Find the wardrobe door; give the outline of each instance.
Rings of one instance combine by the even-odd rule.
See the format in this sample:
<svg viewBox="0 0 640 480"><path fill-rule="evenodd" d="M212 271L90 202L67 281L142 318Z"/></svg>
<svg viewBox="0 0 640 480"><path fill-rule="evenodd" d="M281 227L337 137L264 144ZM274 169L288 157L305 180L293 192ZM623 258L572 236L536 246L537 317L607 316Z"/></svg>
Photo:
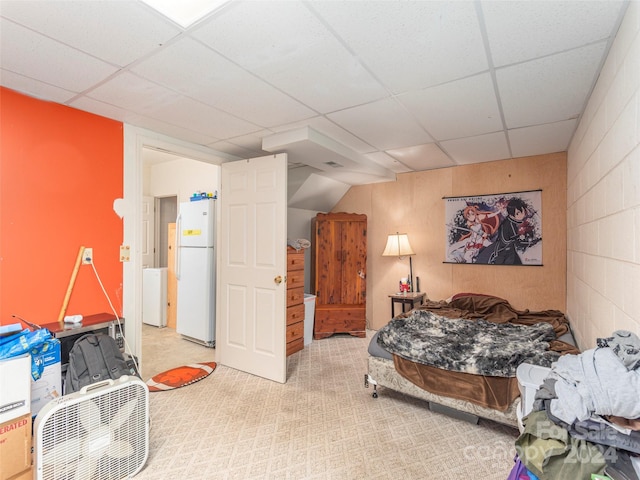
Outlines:
<svg viewBox="0 0 640 480"><path fill-rule="evenodd" d="M316 295L316 306L314 328L314 339L326 338L336 333L347 333L363 338L366 334L365 298L366 294L366 216L357 214L334 213L332 214L318 214L312 223L312 278Z"/></svg>

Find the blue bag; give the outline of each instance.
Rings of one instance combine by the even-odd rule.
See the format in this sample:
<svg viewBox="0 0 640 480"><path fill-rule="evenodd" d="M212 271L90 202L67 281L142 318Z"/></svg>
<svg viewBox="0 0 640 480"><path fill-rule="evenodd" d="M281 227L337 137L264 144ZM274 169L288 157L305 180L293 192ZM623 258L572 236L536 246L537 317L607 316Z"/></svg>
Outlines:
<svg viewBox="0 0 640 480"><path fill-rule="evenodd" d="M39 329L32 332L27 329L22 332L6 337L2 338L2 342L0 345L0 360L18 356L28 352L34 347L42 344L53 336L51 334L47 329Z"/></svg>

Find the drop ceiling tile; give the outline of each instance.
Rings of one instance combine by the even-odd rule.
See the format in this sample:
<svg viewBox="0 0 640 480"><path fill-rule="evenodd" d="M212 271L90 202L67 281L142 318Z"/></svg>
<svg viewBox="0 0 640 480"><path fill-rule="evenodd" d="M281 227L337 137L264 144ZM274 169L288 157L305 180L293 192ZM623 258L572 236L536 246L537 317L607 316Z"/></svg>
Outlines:
<svg viewBox="0 0 640 480"><path fill-rule="evenodd" d="M46 83L69 91L80 92L86 89L117 71L115 67L12 22L4 19L0 19L0 57L3 69L27 77L35 79L46 79Z"/></svg>
<svg viewBox="0 0 640 480"><path fill-rule="evenodd" d="M206 145L219 140L213 136L204 134L176 125L165 122L152 117L139 114L122 108L107 104L86 96L78 98L71 103L72 107L82 110L111 118L115 120L169 136L183 141L195 143L201 145Z"/></svg>
<svg viewBox="0 0 640 480"><path fill-rule="evenodd" d="M158 119L143 115L111 105L99 101L86 96L82 96L73 101L71 106L85 111L117 120L122 122L128 124L172 137L180 140L202 145L206 145L219 140L211 135L204 134L187 129L177 125L168 123Z"/></svg>
<svg viewBox="0 0 640 480"><path fill-rule="evenodd" d="M156 106L153 110L154 116L171 124L177 125L196 132L225 139L261 130L258 126L232 116L214 108L186 97L182 97L177 101Z"/></svg>
<svg viewBox="0 0 640 480"><path fill-rule="evenodd" d="M457 164L468 164L507 159L511 157L504 132L498 132L484 135L441 142L441 146Z"/></svg>
<svg viewBox="0 0 640 480"><path fill-rule="evenodd" d="M508 132L511 148L514 157L537 155L566 151L577 124L577 120L573 119L560 122L521 128L510 130Z"/></svg>
<svg viewBox="0 0 640 480"><path fill-rule="evenodd" d="M510 129L576 118L582 111L595 80L602 57L605 52L606 42L601 42L592 45L536 60L496 70L496 76L507 127Z"/></svg>
<svg viewBox="0 0 640 480"><path fill-rule="evenodd" d="M386 151L389 155L398 160L415 171L420 171L448 167L455 166L454 162L434 143L418 145L401 149Z"/></svg>
<svg viewBox="0 0 640 480"><path fill-rule="evenodd" d="M385 97L388 93L359 62L301 2L284 2L270 1L232 4L218 16L204 23L202 27L195 30L194 36L232 61L252 72L318 112L325 113ZM242 39L238 40L238 32L242 32Z"/></svg>
<svg viewBox="0 0 640 480"><path fill-rule="evenodd" d="M131 73L125 71L116 76L87 93L87 96L94 99L126 110L130 110L139 114L148 114L155 111L163 105L168 104L170 105L178 102L181 97L179 94L164 87L149 81Z"/></svg>
<svg viewBox="0 0 640 480"><path fill-rule="evenodd" d="M261 129L256 126L209 106L178 94L164 87L148 81L131 73L124 72L89 93L90 97L106 103L128 109L145 116L155 118L159 121L174 125L219 139L246 134Z"/></svg>
<svg viewBox="0 0 640 480"><path fill-rule="evenodd" d="M488 65L476 12L473 2L449 2L419 1L415 2L313 2L310 7L318 12L377 77L395 93L422 88L475 74L487 69Z"/></svg>
<svg viewBox="0 0 640 480"><path fill-rule="evenodd" d="M404 173L413 171L413 170L388 154L384 152L374 152L369 154L363 155L368 159L390 170L395 173Z"/></svg>
<svg viewBox="0 0 640 480"><path fill-rule="evenodd" d="M180 33L180 29L150 9L136 2L124 1L117 2L97 1L31 1L3 1L1 15L72 47L119 66L125 66L142 56L152 51Z"/></svg>
<svg viewBox="0 0 640 480"><path fill-rule="evenodd" d="M435 139L442 140L471 136L498 131L503 128L492 80L488 73L479 75L429 88L404 94L397 97Z"/></svg>
<svg viewBox="0 0 640 480"><path fill-rule="evenodd" d="M185 38L174 43L131 69L135 73L150 79L157 79L164 85L202 102L261 126L268 127L299 120L313 116L315 112L253 75L249 73L200 43L190 38Z"/></svg>
<svg viewBox="0 0 640 480"><path fill-rule="evenodd" d="M4 69L0 69L0 83L5 87L38 98L63 104L75 96L76 94L67 90L12 72Z"/></svg>
<svg viewBox="0 0 640 480"><path fill-rule="evenodd" d="M81 110L123 122L129 122L132 117L136 117L138 115L123 108L106 103L83 95L76 98L69 102L69 106Z"/></svg>
<svg viewBox="0 0 640 480"><path fill-rule="evenodd" d="M617 22L618 16L625 2L621 1L577 1L511 2L482 1L481 6L484 16L493 62L497 67L565 51L608 38Z"/></svg>
<svg viewBox="0 0 640 480"><path fill-rule="evenodd" d="M171 124L157 118L153 118L141 115L131 115L128 119L127 123L172 137L179 140L189 142L200 145L207 145L216 141L215 136L199 132L181 125ZM226 159L224 153L219 156L222 160Z"/></svg>
<svg viewBox="0 0 640 480"><path fill-rule="evenodd" d="M390 98L330 114L326 116L345 129L381 150L386 150L432 142L433 140L402 106Z"/></svg>

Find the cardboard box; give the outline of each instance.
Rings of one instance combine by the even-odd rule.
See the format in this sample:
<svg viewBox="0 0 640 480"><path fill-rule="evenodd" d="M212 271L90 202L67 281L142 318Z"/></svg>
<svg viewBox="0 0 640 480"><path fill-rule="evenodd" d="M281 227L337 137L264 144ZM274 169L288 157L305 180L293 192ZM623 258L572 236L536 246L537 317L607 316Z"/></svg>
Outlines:
<svg viewBox="0 0 640 480"><path fill-rule="evenodd" d="M20 417L15 418L7 422L0 424L0 480L8 480L30 469L32 464L31 458L32 436L32 418L30 412Z"/></svg>
<svg viewBox="0 0 640 480"><path fill-rule="evenodd" d="M31 358L29 353L3 360L0 360L0 424L9 421L30 412L31 394L30 382L31 376Z"/></svg>
<svg viewBox="0 0 640 480"><path fill-rule="evenodd" d="M62 395L61 356L60 340L53 338L46 341L42 346L32 349L31 354L36 365L45 367L37 380L35 380L31 376L31 412L33 416L37 415L43 406L53 399Z"/></svg>

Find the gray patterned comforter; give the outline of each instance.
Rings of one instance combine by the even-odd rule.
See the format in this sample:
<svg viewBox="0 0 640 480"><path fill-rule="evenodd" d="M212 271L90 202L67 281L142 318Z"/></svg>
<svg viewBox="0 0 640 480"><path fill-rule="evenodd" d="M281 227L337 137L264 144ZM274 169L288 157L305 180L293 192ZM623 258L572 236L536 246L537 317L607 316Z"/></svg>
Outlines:
<svg viewBox="0 0 640 480"><path fill-rule="evenodd" d="M518 365L525 362L548 367L559 358L560 354L549 350L549 341L556 338L553 327L547 323L539 323L529 326L508 323L502 324L489 322L483 319L471 320L446 318L425 310L415 310L405 318L396 318L379 330L378 344L391 353L414 362L448 370L488 376L514 377Z"/></svg>

